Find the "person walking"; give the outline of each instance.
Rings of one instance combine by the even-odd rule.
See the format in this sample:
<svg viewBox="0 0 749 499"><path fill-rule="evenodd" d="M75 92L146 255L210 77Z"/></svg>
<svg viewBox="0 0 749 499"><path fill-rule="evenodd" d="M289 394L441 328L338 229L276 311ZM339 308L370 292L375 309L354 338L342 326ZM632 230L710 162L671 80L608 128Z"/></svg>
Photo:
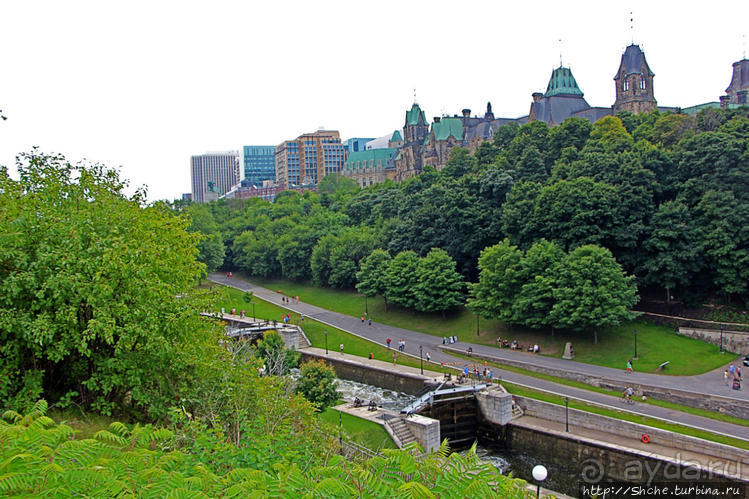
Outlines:
<svg viewBox="0 0 749 499"><path fill-rule="evenodd" d="M370 318L368 321L368 325L371 329L372 325L372 321Z"/></svg>
<svg viewBox="0 0 749 499"><path fill-rule="evenodd" d="M632 364L632 360L630 359L628 359L626 366L626 373L630 374L633 370Z"/></svg>
<svg viewBox="0 0 749 499"><path fill-rule="evenodd" d="M361 323L364 324L365 320L364 316L361 316Z"/></svg>
<svg viewBox="0 0 749 499"><path fill-rule="evenodd" d="M344 345L342 342L339 346L341 354L342 356L344 353Z"/></svg>
<svg viewBox="0 0 749 499"><path fill-rule="evenodd" d="M431 356L429 352L426 352L426 358L427 362L430 362L431 360Z"/></svg>
<svg viewBox="0 0 749 499"><path fill-rule="evenodd" d="M389 336L386 340L387 348L390 349L391 344L391 340L392 341L390 337Z"/></svg>
<svg viewBox="0 0 749 499"><path fill-rule="evenodd" d="M728 369L724 370L723 379L724 377L724 382L725 386L728 386Z"/></svg>
<svg viewBox="0 0 749 499"><path fill-rule="evenodd" d="M393 354L392 359L393 357L393 364L395 367L397 360L397 354L394 350Z"/></svg>
<svg viewBox="0 0 749 499"><path fill-rule="evenodd" d="M729 372L732 378L735 377L735 368L734 364L731 364L729 367Z"/></svg>

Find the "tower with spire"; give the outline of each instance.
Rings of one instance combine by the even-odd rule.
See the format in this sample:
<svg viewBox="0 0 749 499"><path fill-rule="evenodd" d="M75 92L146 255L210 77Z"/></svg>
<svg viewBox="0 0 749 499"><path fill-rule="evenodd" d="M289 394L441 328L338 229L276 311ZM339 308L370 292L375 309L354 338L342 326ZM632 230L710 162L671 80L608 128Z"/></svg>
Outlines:
<svg viewBox="0 0 749 499"><path fill-rule="evenodd" d="M726 91L726 95L720 97L721 107L730 107L730 105L749 105L749 62L744 53L744 59L733 63L732 79Z"/></svg>
<svg viewBox="0 0 749 499"><path fill-rule="evenodd" d="M658 107L654 94L653 82L654 74L649 67L644 53L638 45L633 43L626 48L621 60L619 68L614 78L616 98L613 108L614 115L621 111L627 111L635 114L652 111Z"/></svg>

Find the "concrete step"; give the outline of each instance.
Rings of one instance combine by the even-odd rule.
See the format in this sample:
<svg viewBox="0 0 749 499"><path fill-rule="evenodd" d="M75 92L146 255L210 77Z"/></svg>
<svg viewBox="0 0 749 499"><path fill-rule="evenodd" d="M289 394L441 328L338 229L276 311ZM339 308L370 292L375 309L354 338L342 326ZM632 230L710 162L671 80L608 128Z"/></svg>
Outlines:
<svg viewBox="0 0 749 499"><path fill-rule="evenodd" d="M392 418L387 421L387 423L400 441L402 447L412 442L415 442L416 440L412 433L408 428L405 423L401 418Z"/></svg>

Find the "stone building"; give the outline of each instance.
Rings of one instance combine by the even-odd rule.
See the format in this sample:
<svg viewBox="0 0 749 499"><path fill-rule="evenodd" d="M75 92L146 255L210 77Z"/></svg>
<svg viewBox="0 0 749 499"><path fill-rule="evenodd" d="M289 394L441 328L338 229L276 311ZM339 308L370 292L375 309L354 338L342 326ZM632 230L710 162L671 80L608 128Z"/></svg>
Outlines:
<svg viewBox="0 0 749 499"><path fill-rule="evenodd" d="M726 95L720 97L721 107L727 108L733 105L749 105L749 59L743 58L742 60L733 63L733 69L731 82L726 90Z"/></svg>
<svg viewBox="0 0 749 499"><path fill-rule="evenodd" d="M354 152L349 155L341 172L345 176L350 177L358 183L360 187L365 187L377 183L384 182L388 177L392 178L395 171L395 157L398 151L398 148L380 148Z"/></svg>
<svg viewBox="0 0 749 499"><path fill-rule="evenodd" d="M653 82L654 74L650 69L643 52L637 44L630 44L622 56L619 68L614 78L616 91L616 98L613 108L613 115L623 110L634 114L652 111L658 107L654 94Z"/></svg>

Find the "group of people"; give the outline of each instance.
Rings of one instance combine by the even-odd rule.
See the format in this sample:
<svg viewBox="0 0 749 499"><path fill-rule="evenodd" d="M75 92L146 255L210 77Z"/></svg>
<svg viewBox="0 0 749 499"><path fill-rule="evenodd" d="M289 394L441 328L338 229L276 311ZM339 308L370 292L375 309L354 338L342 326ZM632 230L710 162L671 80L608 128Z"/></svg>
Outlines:
<svg viewBox="0 0 749 499"><path fill-rule="evenodd" d="M361 316L361 323L364 324L366 319L367 322L368 321L369 328L370 327L372 327L372 322L371 318L365 319L365 316ZM389 347L389 342L388 345Z"/></svg>
<svg viewBox="0 0 749 499"><path fill-rule="evenodd" d="M299 304L300 302L299 296L297 296L293 298L282 295L282 303L294 303Z"/></svg>
<svg viewBox="0 0 749 499"><path fill-rule="evenodd" d="M488 367L484 366L483 369L475 364L471 371L468 366L465 366L463 370L463 378L468 379L473 375L478 381L482 381L482 379L486 379L488 381L492 381L494 374Z"/></svg>
<svg viewBox="0 0 749 499"><path fill-rule="evenodd" d="M724 372L724 384L727 386L731 385L733 389L737 390L741 390L741 383L742 379L741 368L740 366L737 367L732 364Z"/></svg>
<svg viewBox="0 0 749 499"><path fill-rule="evenodd" d="M453 335L455 336L443 337L443 345L458 343L458 339L457 335Z"/></svg>
<svg viewBox="0 0 749 499"><path fill-rule="evenodd" d="M241 310L240 313L240 317L243 318L245 317L245 310ZM231 311L232 316L233 315L237 315L236 310L234 307Z"/></svg>
<svg viewBox="0 0 749 499"><path fill-rule="evenodd" d="M512 343L506 339L502 339L501 337L497 337L497 346L500 348L509 348L513 350L522 350L523 346L516 340L512 340ZM527 347L528 352L536 353L540 353L540 348L538 344L530 345Z"/></svg>
<svg viewBox="0 0 749 499"><path fill-rule="evenodd" d="M284 314L282 318L283 323L286 324L291 320L291 318L290 314Z"/></svg>

